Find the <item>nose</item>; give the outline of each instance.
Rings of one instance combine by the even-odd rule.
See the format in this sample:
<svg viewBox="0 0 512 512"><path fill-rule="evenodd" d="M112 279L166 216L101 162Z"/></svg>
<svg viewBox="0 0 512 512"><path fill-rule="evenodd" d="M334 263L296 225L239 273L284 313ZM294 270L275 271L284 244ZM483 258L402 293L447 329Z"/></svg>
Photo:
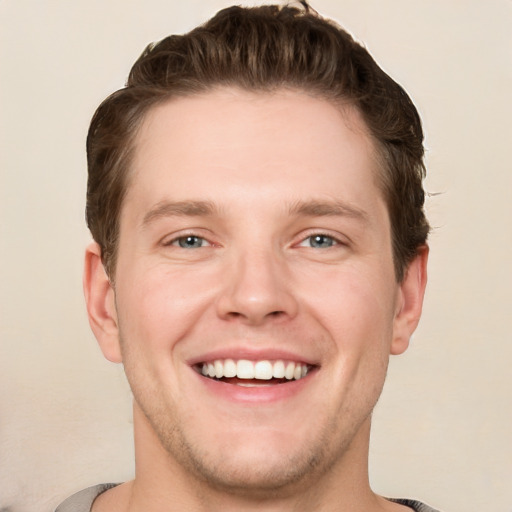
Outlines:
<svg viewBox="0 0 512 512"><path fill-rule="evenodd" d="M223 319L232 321L236 320L248 325L256 326L272 321L280 321L292 318L297 314L298 306L293 290L292 282L285 263L274 255L261 251L248 251L238 256L225 272L223 276L224 283L217 304L218 315Z"/></svg>

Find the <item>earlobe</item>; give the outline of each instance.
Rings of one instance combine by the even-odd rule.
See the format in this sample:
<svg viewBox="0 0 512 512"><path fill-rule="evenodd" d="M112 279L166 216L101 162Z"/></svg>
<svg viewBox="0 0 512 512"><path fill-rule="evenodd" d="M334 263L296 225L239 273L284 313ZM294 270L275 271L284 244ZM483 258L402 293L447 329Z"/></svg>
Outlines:
<svg viewBox="0 0 512 512"><path fill-rule="evenodd" d="M403 353L409 347L409 341L419 322L421 315L425 290L427 281L427 265L429 248L426 244L418 249L418 253L408 266L403 280L399 288L399 292L397 304L397 309L394 321L393 336L390 353L396 355Z"/></svg>
<svg viewBox="0 0 512 512"><path fill-rule="evenodd" d="M97 243L93 242L86 248L83 281L84 292L90 326L96 338L105 357L109 360L117 363L122 361L119 339L118 323L115 302L114 290L105 272L101 259L101 249Z"/></svg>

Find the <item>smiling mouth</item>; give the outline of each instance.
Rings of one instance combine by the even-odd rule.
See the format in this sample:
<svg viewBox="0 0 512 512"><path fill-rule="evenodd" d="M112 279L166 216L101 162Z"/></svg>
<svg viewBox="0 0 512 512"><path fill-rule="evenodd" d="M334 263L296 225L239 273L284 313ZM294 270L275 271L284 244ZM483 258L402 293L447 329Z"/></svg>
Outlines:
<svg viewBox="0 0 512 512"><path fill-rule="evenodd" d="M227 383L246 387L261 386L266 386L287 383L291 381L299 380L307 376L314 366L303 363L290 361L278 360L274 361L264 360L253 361L244 359L237 360L231 359L219 359L213 361L200 363L194 366L196 371L205 377Z"/></svg>

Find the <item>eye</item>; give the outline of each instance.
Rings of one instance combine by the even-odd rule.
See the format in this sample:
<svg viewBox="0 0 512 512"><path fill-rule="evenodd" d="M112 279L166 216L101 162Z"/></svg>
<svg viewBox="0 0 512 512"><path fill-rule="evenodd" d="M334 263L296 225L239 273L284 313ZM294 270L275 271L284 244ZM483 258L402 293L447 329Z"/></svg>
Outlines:
<svg viewBox="0 0 512 512"><path fill-rule="evenodd" d="M179 247L187 249L193 249L203 247L208 244L207 240L201 237L193 235L187 235L178 238L172 241L171 245L179 246Z"/></svg>
<svg viewBox="0 0 512 512"><path fill-rule="evenodd" d="M332 237L328 235L322 234L315 234L304 239L299 246L303 246L315 248L329 248L333 246L338 244L337 240Z"/></svg>

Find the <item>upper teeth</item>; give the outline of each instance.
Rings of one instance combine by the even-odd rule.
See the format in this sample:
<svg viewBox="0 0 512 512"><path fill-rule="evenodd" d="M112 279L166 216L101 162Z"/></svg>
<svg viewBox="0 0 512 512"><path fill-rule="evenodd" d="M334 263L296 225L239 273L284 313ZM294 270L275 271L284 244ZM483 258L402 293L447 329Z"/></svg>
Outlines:
<svg viewBox="0 0 512 512"><path fill-rule="evenodd" d="M279 360L273 362L266 360L253 361L241 359L236 361L232 359L224 359L202 364L201 373L205 376L219 378L225 377L230 378L236 377L240 379L252 379L269 380L273 378L293 380L291 379L300 379L308 374L308 365L294 362L286 362Z"/></svg>

